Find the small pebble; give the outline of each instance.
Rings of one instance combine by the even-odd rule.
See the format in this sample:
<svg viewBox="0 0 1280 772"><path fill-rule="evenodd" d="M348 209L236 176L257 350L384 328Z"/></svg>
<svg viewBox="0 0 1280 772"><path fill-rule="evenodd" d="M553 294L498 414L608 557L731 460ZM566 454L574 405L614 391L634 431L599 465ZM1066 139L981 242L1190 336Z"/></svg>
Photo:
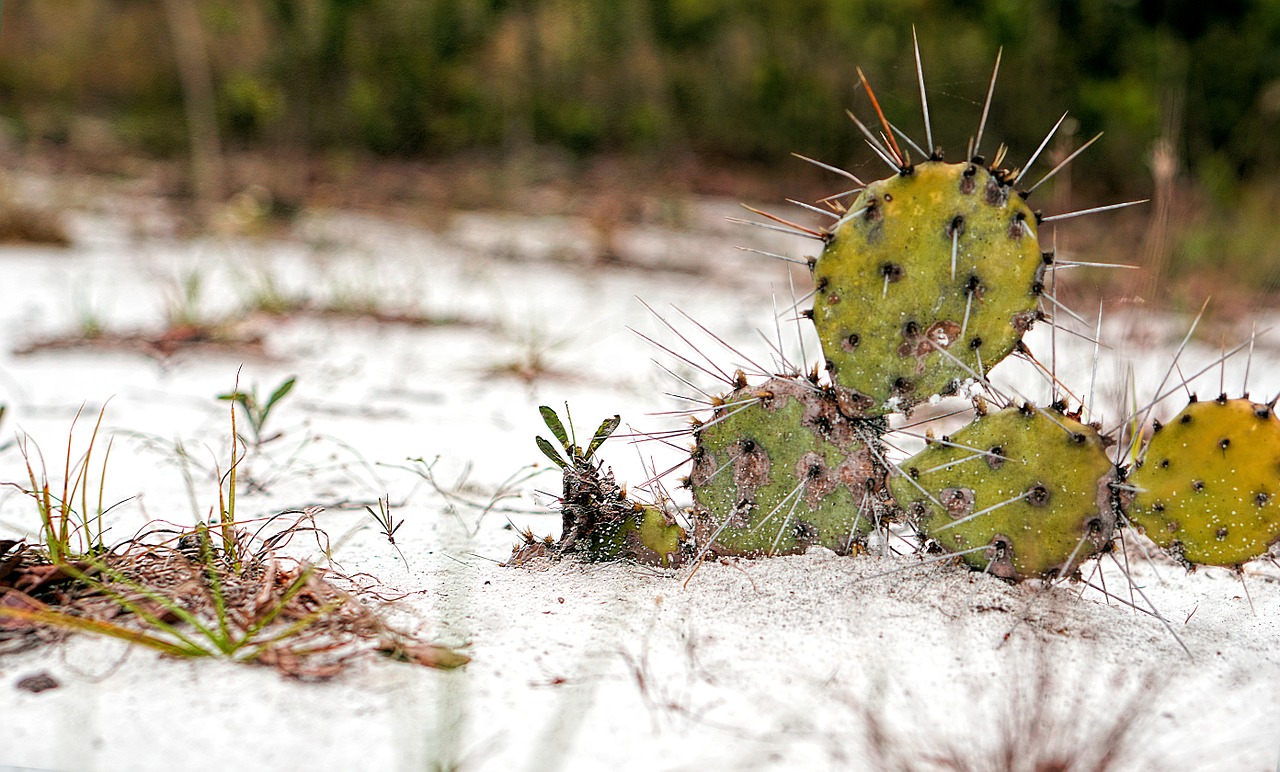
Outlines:
<svg viewBox="0 0 1280 772"><path fill-rule="evenodd" d="M17 681L16 686L18 688L33 693L39 693L48 690L60 687L60 683L47 672L42 671L38 673L27 676Z"/></svg>

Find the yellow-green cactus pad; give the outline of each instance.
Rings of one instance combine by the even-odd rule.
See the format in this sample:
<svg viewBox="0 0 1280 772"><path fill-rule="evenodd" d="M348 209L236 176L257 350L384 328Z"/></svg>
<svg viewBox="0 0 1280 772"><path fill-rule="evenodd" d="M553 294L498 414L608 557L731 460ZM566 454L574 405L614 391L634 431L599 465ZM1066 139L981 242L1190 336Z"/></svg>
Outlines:
<svg viewBox="0 0 1280 772"><path fill-rule="evenodd" d="M609 553L642 563L664 567L674 567L682 562L682 542L686 533L671 516L654 506L645 506L632 516L626 519L611 541L609 549L602 549L601 553Z"/></svg>
<svg viewBox="0 0 1280 772"><path fill-rule="evenodd" d="M695 502L693 511L696 543L717 554L759 556L800 552L814 543L845 554L854 550L874 526L884 504L885 471L869 443L875 443L884 429L882 420L849 419L847 403L832 389L822 389L805 380L774 378L758 386L740 388L726 396L709 421L696 429L692 471L688 480Z"/></svg>
<svg viewBox="0 0 1280 772"><path fill-rule="evenodd" d="M1159 545L1192 564L1236 566L1263 555L1280 537L1280 423L1271 407L1244 399L1223 399L1191 403L1167 425L1158 428L1146 447L1142 465L1129 478L1136 489L1128 517Z"/></svg>
<svg viewBox="0 0 1280 772"><path fill-rule="evenodd" d="M934 443L902 464L902 473L889 481L894 496L923 534L948 551L958 553L972 567L1011 580L1069 574L1111 540L1116 521L1112 492L1114 467L1106 454L1103 439L1093 428L1053 409L1014 406L979 418L942 441Z"/></svg>
<svg viewBox="0 0 1280 772"><path fill-rule="evenodd" d="M977 164L928 161L915 165L909 172L869 184L835 228L813 269L816 291L812 315L832 377L839 384L869 397L880 411L904 409L935 394L951 392L955 383L981 373L1008 355L1035 319L1044 263L1036 235L1036 218L1021 196L999 176Z"/></svg>

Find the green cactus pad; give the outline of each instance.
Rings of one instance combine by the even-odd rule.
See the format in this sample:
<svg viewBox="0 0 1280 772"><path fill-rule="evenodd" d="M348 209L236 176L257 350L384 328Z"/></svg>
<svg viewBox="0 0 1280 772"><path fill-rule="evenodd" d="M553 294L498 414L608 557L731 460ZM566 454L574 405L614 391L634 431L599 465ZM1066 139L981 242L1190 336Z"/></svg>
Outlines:
<svg viewBox="0 0 1280 772"><path fill-rule="evenodd" d="M1148 443L1141 466L1129 478L1137 489L1128 515L1154 542L1190 563L1235 567L1262 555L1280 538L1280 422L1270 405L1223 397L1210 402L1192 402L1168 424L1158 429Z"/></svg>
<svg viewBox="0 0 1280 772"><path fill-rule="evenodd" d="M881 419L862 420L849 418L847 401L833 389L820 389L808 381L774 378L756 387L741 387L724 398L724 405L716 409L713 419L695 430L694 466L689 479L695 503L693 510L696 542L718 554L757 556L800 552L812 544L820 544L842 554L851 553L872 529L885 503L883 453L867 444L876 442L884 429Z"/></svg>
<svg viewBox="0 0 1280 772"><path fill-rule="evenodd" d="M621 559L633 560L640 563L665 567L674 567L682 562L682 541L686 533L670 516L654 506L638 506L636 510L618 522L602 524L591 533L585 553L591 561L609 561Z"/></svg>
<svg viewBox="0 0 1280 772"><path fill-rule="evenodd" d="M905 408L939 393L948 393L956 383L984 371L1008 355L1035 319L1044 263L1036 238L1036 215L1002 177L975 163L952 164L932 160L915 165L910 172L869 184L836 228L813 268L816 291L813 318L834 382L869 397L880 412Z"/></svg>
<svg viewBox="0 0 1280 772"><path fill-rule="evenodd" d="M969 565L1010 580L1065 575L1109 542L1116 523L1111 484L1115 469L1105 453L1103 439L1095 429L1057 411L1045 408L1013 407L980 417L941 442L935 442L902 464L903 474L890 479L890 487L898 502L923 533L946 550L959 553Z"/></svg>

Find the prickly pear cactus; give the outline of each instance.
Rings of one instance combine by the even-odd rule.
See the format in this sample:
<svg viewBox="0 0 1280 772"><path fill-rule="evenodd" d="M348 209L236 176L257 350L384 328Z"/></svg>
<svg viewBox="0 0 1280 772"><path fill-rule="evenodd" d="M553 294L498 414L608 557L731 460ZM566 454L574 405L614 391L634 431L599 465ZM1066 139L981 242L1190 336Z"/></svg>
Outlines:
<svg viewBox="0 0 1280 772"><path fill-rule="evenodd" d="M1007 356L1036 318L1044 261L1036 239L1036 217L1004 175L977 164L925 161L896 176L869 184L835 227L813 269L816 291L812 315L831 375L837 383L869 397L880 412L906 408L933 395L952 392L955 383L982 372Z"/></svg>
<svg viewBox="0 0 1280 772"><path fill-rule="evenodd" d="M885 428L880 420L851 420L842 409L843 400L834 389L822 389L803 379L773 378L757 386L744 385L727 395L710 420L695 430L694 465L687 483L693 492L695 541L718 554L758 556L799 552L815 543L847 555L874 527L885 505L883 451L874 445Z"/></svg>
<svg viewBox="0 0 1280 772"><path fill-rule="evenodd" d="M1242 399L1228 399L1224 396L1209 402L1193 401L1167 425L1158 428L1146 447L1142 465L1129 478L1136 489L1128 517L1155 542L1190 564L1238 566L1265 553L1280 537L1280 423L1271 406Z"/></svg>
<svg viewBox="0 0 1280 772"><path fill-rule="evenodd" d="M894 495L923 534L947 550L958 553L971 566L1007 579L1060 576L1071 572L1110 541L1116 521L1111 484L1116 477L1098 431L1055 409L1012 407L980 417L951 436L937 441L901 465L904 474L889 481Z"/></svg>

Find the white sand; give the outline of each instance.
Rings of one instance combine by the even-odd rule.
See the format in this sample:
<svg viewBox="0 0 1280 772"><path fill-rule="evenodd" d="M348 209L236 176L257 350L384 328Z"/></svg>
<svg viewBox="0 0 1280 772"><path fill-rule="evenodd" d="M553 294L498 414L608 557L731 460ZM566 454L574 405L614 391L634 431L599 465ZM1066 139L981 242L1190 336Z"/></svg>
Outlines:
<svg viewBox="0 0 1280 772"><path fill-rule="evenodd" d="M282 435L247 463L266 489L242 497L241 516L390 495L406 523L397 535L407 567L362 513L331 508L319 521L341 545L337 558L344 571L373 573L391 590L415 593L397 604L400 621L468 651L474 662L450 674L370 659L329 683L303 684L264 669L211 661L177 661L90 637L0 660L0 764L65 770L172 769L418 770L456 765L469 769L868 769L867 714L881 715L893 749L918 763L953 748L990 769L989 754L1036 703L1047 711L1025 744L1063 743L1074 757L1097 748L1130 697L1141 695L1138 727L1118 769L1270 770L1280 750L1280 571L1264 561L1246 570L1253 612L1235 575L1216 569L1188 575L1171 563L1130 556L1133 578L1171 623L1190 656L1157 619L1077 586L1014 586L950 566L913 567L919 557L839 557L819 549L798 557L704 565L693 579L630 565L500 568L515 538L503 513L455 508L403 466L408 458L435 459L439 482L483 502L508 475L539 461L537 405L569 403L583 433L614 411L639 429L672 426L672 419L644 415L687 406L660 393L689 390L647 362L653 356L705 388L709 380L626 331L629 324L673 347L681 345L632 296L641 296L674 321L673 302L756 359L770 356L755 327L775 336L771 309L791 305L783 266L730 249L757 234L639 230L622 236L646 264L702 271L592 269L580 263L584 236L576 223L469 215L440 235L343 214L311 220L292 242L133 240L109 219L80 221L84 239L71 251L3 248L0 258L0 401L11 407L2 432L27 431L55 469L62 461L70 419L83 402L92 415L110 397L106 423L117 439L106 484L109 502L138 496L112 514L112 537L122 539L151 517L189 524L216 501L216 485L197 469L193 503L171 445L179 439L199 464L226 463L226 405L212 398L230 388L243 359L242 385L269 390L290 374L299 384L270 422ZM240 306L253 282L268 274L287 291L320 298L377 296L388 306L463 315L489 326L419 328L345 320L298 319L267 324L269 360L226 354L181 354L164 364L131 352L75 351L15 357L8 352L35 337L73 330L87 313L112 329L157 326L163 316L165 289L193 270L203 278L199 309L212 315ZM1095 407L1111 428L1120 417L1121 379L1131 361L1148 396L1164 372L1186 320L1148 324L1155 344L1125 345L1119 318L1103 331L1116 348L1102 355ZM1087 391L1093 351L1088 343L1059 338L1058 372ZM0 534L34 529L31 505L8 489L0 493ZM1260 343L1249 378L1257 393L1280 389L1278 351ZM645 479L635 447L615 439L603 451L623 481ZM526 511L545 504L559 479L547 472L503 504ZM1026 367L1010 362L995 373L1030 397L1044 399L1048 390ZM538 358L558 373L526 384L487 371ZM14 688L20 677L49 671L62 686L36 695ZM0 480L23 480L22 460L13 447L0 453ZM515 525L554 533L557 515L513 513ZM645 463L667 468L678 453L649 442L640 446ZM1109 561L1102 569L1108 589L1130 599L1124 575ZM1218 355L1196 343L1184 358L1190 373ZM740 358L699 337L704 350L726 366ZM765 238L761 247L801 255L805 246ZM789 358L800 358L793 328L782 327ZM1241 383L1243 359L1227 370L1228 384ZM1146 695L1137 684L1153 673L1159 690ZM1032 348L1047 351L1049 336L1041 329ZM1216 369L1200 389L1217 394ZM82 417L77 455L89 435Z"/></svg>

